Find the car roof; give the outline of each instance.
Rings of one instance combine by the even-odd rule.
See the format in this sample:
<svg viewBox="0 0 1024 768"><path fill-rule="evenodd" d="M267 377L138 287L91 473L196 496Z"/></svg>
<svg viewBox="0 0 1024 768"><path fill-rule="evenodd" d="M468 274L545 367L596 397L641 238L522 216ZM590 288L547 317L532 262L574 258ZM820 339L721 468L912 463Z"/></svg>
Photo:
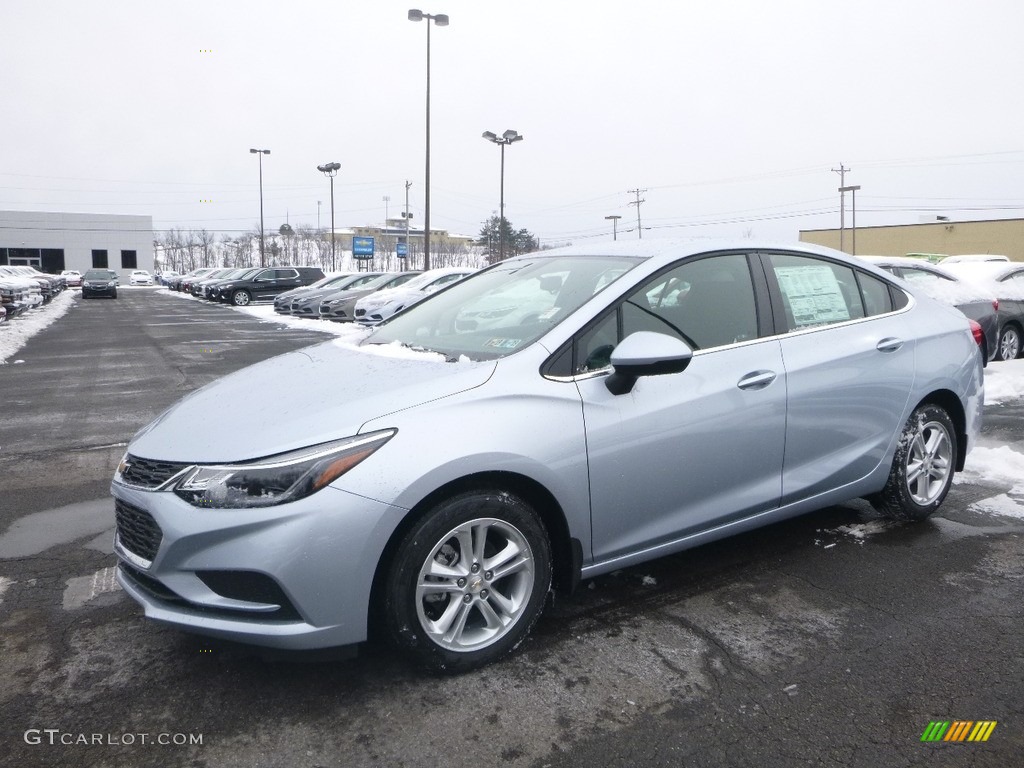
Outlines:
<svg viewBox="0 0 1024 768"><path fill-rule="evenodd" d="M1011 273L1021 270L1024 266L1023 262L957 262L943 265L947 270L963 277L979 279L998 280Z"/></svg>
<svg viewBox="0 0 1024 768"><path fill-rule="evenodd" d="M787 241L730 238L726 239L698 238L667 238L643 240L601 242L573 245L529 253L514 258L520 259L555 258L566 256L625 256L661 262L669 262L688 256L721 251L783 251L836 258L852 265L865 265L855 257L835 249L810 243Z"/></svg>
<svg viewBox="0 0 1024 768"><path fill-rule="evenodd" d="M944 269L942 265L933 264L922 259L910 257L890 256L876 256L866 255L856 257L877 265L888 265L919 269L925 271L932 272L951 279L957 279L949 269Z"/></svg>

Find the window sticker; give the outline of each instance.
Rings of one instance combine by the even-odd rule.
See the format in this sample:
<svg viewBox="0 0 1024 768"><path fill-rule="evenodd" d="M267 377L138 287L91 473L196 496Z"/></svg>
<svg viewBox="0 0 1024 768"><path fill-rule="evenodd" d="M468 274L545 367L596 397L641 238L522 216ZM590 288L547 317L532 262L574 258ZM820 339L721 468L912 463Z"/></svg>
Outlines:
<svg viewBox="0 0 1024 768"><path fill-rule="evenodd" d="M522 340L520 339L492 338L487 341L483 346L504 349L513 349L521 344Z"/></svg>
<svg viewBox="0 0 1024 768"><path fill-rule="evenodd" d="M775 271L782 291L788 300L793 317L795 327L800 328L846 321L851 319L849 310L839 283L832 269L824 264L803 266L777 267Z"/></svg>

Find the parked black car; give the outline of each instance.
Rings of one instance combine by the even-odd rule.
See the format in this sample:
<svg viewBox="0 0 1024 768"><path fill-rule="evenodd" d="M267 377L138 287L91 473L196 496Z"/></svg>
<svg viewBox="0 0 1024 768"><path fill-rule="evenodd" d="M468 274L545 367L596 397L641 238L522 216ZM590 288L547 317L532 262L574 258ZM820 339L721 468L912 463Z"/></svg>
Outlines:
<svg viewBox="0 0 1024 768"><path fill-rule="evenodd" d="M985 365L997 356L999 340L999 303L994 290L953 274L952 270L948 270L916 258L864 256L864 258L879 267L920 287L933 298L953 305L969 318L979 323L984 335L982 348Z"/></svg>
<svg viewBox="0 0 1024 768"><path fill-rule="evenodd" d="M215 298L210 294L217 284L228 280L240 278L249 273L257 270L241 268L224 268L215 270L199 280L192 282L190 289L190 293L194 296L206 298Z"/></svg>
<svg viewBox="0 0 1024 768"><path fill-rule="evenodd" d="M310 285L324 277L323 271L317 267L273 267L263 269L244 279L232 280L219 286L219 299L237 306L245 306L254 302L272 300L281 293L298 287Z"/></svg>
<svg viewBox="0 0 1024 768"><path fill-rule="evenodd" d="M117 298L117 274L111 269L90 269L84 274L82 284L82 299L98 296L108 296L112 298Z"/></svg>
<svg viewBox="0 0 1024 768"><path fill-rule="evenodd" d="M213 271L214 267L210 266L202 266L183 274L179 274L167 281L167 287L173 291L183 291L187 292L193 281L203 280L207 274Z"/></svg>
<svg viewBox="0 0 1024 768"><path fill-rule="evenodd" d="M948 270L973 281L984 281L992 287L998 300L999 334L996 357L1000 360L1011 360L1021 356L1024 351L1024 282L1024 263L999 261L983 262L965 261L947 265Z"/></svg>

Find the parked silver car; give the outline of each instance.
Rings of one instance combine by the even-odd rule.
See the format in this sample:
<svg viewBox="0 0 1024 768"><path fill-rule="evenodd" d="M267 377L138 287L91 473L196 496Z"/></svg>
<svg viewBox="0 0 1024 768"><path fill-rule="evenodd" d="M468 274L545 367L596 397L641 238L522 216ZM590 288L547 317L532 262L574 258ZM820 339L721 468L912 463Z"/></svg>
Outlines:
<svg viewBox="0 0 1024 768"><path fill-rule="evenodd" d="M550 588L569 590L582 580L853 498L868 497L888 517L921 520L938 509L980 430L983 384L979 343L963 314L870 265L829 249L809 245L763 246L650 240L558 249L511 259L474 274L396 315L359 342L337 340L265 361L193 393L134 436L114 479L119 582L153 619L191 631L269 646L300 649L364 642L371 620L428 667L452 671L488 664L515 649L538 619ZM464 309L503 304L510 294L540 308L504 326L459 323ZM215 418L231 430L195 430ZM547 294L530 303L530 289Z"/></svg>

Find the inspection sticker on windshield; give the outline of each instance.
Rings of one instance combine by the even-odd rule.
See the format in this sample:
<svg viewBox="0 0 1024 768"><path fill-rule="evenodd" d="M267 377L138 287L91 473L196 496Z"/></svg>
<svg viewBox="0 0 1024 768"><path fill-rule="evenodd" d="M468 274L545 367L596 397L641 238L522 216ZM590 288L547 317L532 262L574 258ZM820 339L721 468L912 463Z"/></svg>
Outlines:
<svg viewBox="0 0 1024 768"><path fill-rule="evenodd" d="M492 338L483 345L486 347L492 347L502 349L514 349L522 343L521 339Z"/></svg>

